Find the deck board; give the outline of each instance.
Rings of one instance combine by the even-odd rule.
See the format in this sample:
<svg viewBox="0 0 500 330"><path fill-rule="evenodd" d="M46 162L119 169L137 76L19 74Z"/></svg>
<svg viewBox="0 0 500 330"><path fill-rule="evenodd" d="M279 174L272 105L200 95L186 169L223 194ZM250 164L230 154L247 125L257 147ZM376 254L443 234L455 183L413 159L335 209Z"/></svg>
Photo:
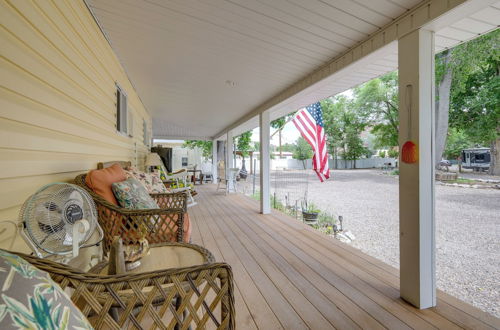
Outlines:
<svg viewBox="0 0 500 330"><path fill-rule="evenodd" d="M498 319L442 292L438 292L438 306L427 310L418 310L399 298L399 274L398 270L345 244L319 233L298 221L279 212L263 215L258 213L258 203L244 196L216 193L214 185L197 186L197 205L189 209L193 225L193 243L203 245L211 251L218 261L226 261L232 266L235 281L236 321L237 329L308 329L354 329L358 328L371 329L387 328L394 329L491 329L500 328L500 323Z"/></svg>

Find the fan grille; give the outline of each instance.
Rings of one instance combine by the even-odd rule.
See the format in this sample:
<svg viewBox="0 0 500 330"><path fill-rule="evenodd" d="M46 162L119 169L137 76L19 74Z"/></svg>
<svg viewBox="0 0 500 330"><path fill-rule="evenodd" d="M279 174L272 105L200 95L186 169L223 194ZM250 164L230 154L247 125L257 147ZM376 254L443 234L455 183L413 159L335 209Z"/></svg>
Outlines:
<svg viewBox="0 0 500 330"><path fill-rule="evenodd" d="M64 183L54 183L43 187L27 199L21 208L20 219L24 226L25 233L35 246L47 253L60 255L72 253L72 227L75 222L79 220L84 219L89 222L90 228L85 234L83 239L79 244L81 247L89 239L96 228L97 224L97 214L95 205L90 195L85 191L76 185Z"/></svg>

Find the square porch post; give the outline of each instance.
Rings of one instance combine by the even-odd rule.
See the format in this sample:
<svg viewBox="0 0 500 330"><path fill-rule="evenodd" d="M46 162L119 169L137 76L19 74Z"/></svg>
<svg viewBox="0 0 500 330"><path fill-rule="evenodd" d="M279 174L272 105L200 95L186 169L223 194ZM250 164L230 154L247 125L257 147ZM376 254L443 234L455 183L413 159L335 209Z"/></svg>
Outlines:
<svg viewBox="0 0 500 330"><path fill-rule="evenodd" d="M270 207L270 115L268 111L260 113L259 117L260 149L260 212L263 214L268 214L271 212Z"/></svg>
<svg viewBox="0 0 500 330"><path fill-rule="evenodd" d="M435 260L434 181L434 36L433 32L420 29L402 37L398 42L399 80L399 117L400 121L399 138L400 151L405 142L411 139L418 147L418 160L414 163L400 162L399 202L400 218L400 293L402 298L417 307L422 309L436 306Z"/></svg>
<svg viewBox="0 0 500 330"><path fill-rule="evenodd" d="M218 161L217 144L217 140L213 140L212 143L212 182L213 184L217 184L218 178L218 170L217 172L218 166Z"/></svg>

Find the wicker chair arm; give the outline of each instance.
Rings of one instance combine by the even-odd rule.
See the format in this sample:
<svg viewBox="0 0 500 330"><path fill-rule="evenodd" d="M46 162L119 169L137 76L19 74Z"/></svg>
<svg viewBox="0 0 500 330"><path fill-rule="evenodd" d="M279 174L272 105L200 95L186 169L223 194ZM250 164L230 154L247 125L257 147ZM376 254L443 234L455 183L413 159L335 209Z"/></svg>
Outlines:
<svg viewBox="0 0 500 330"><path fill-rule="evenodd" d="M179 192L175 193L165 193L151 194L151 196L158 204L160 208L181 208L187 211L187 194L184 192Z"/></svg>
<svg viewBox="0 0 500 330"><path fill-rule="evenodd" d="M225 263L212 263L182 268L167 269L135 274L103 275L82 272L66 265L24 254L14 252L38 268L49 273L54 281L60 285L62 289L70 288L72 300L96 329L103 328L120 329L129 324L139 329L152 322L158 327L172 326L179 325L182 329L192 322L196 323L196 328L203 328L210 324L215 325L217 329L234 329L235 325L234 294L233 281L231 267ZM172 314L171 319L165 320L166 310ZM215 308L220 306L221 315L216 315Z"/></svg>

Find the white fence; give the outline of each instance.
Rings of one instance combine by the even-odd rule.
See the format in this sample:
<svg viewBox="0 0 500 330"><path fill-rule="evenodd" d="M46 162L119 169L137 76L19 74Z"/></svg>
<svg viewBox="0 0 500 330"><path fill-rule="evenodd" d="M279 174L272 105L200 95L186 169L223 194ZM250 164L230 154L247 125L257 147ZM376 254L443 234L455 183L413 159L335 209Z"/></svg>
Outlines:
<svg viewBox="0 0 500 330"><path fill-rule="evenodd" d="M360 169L391 167L396 167L397 163L397 159L393 158L369 158L365 159L360 159L355 161L355 168ZM295 169L297 170L304 169L304 163L306 169L312 169L312 160L310 159L303 162L295 159L271 159L271 170L288 169ZM329 159L329 165L330 169L350 169L354 168L354 161L345 160L339 159L336 161L332 159ZM250 159L246 159L245 163L247 171L250 171ZM240 157L238 157L236 161L236 165L239 169L242 166ZM255 161L256 167L256 171L259 172L259 161Z"/></svg>

